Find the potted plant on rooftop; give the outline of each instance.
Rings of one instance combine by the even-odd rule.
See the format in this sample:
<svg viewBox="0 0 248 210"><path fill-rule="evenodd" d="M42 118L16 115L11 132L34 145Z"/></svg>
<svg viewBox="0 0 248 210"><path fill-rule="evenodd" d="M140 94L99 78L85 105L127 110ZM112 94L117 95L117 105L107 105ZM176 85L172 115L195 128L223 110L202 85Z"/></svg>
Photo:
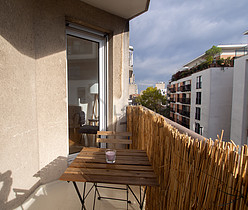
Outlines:
<svg viewBox="0 0 248 210"><path fill-rule="evenodd" d="M220 55L220 54L222 51L222 49L213 45L212 48L211 48L205 52L206 58L206 62L207 60L208 64L213 65L213 62L214 60L216 65L216 61L215 59L216 55Z"/></svg>

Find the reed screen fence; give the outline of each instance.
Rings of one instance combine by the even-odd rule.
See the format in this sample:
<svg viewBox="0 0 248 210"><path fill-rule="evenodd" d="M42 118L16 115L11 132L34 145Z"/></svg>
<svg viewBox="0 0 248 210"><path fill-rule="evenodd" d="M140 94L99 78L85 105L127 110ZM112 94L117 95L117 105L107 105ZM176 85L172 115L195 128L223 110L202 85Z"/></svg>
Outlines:
<svg viewBox="0 0 248 210"><path fill-rule="evenodd" d="M132 132L133 138L132 148L146 150L148 156L153 165L155 172L158 176L160 187L149 187L146 199L146 209L153 210L176 209L248 209L247 191L248 187L247 165L248 163L248 152L247 145L244 145L240 148L231 141L226 143L220 138L214 140L208 139L202 140L194 139L187 135L181 133L174 127L168 123L164 117L152 111L141 106L129 106L127 109L127 131Z"/></svg>

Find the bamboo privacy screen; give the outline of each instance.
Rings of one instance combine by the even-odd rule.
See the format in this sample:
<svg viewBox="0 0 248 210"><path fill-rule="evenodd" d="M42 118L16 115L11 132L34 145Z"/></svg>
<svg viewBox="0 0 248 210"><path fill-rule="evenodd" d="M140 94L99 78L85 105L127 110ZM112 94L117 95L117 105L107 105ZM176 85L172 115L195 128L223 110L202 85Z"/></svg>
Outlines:
<svg viewBox="0 0 248 210"><path fill-rule="evenodd" d="M242 146L240 154L238 153L239 147L231 142L224 142L220 140L211 140L199 141L184 134L179 133L176 129L166 122L164 117L140 106L129 106L127 109L127 130L133 134L133 139L132 148L146 150L149 158L153 165L155 172L159 178L160 187L150 187L147 192L146 205L146 209L152 210L179 209L248 209L248 201L247 197L248 183L247 169L248 159L248 152L247 145Z"/></svg>

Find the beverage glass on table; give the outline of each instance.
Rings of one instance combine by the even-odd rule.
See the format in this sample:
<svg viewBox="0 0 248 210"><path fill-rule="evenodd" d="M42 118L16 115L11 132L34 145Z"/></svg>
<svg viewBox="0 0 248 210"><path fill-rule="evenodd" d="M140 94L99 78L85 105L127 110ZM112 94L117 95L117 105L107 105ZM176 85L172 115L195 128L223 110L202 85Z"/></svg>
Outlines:
<svg viewBox="0 0 248 210"><path fill-rule="evenodd" d="M109 163L115 163L116 155L116 150L112 149L106 149L105 154L106 158L106 162Z"/></svg>

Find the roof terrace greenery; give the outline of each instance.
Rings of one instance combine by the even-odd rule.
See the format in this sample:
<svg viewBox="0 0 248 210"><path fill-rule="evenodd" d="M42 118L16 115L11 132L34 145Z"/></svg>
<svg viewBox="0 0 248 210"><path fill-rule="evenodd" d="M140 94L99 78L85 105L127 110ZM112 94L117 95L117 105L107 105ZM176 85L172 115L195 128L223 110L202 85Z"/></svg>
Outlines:
<svg viewBox="0 0 248 210"><path fill-rule="evenodd" d="M214 46L213 47L206 51L205 54L205 61L189 69L186 69L178 72L172 75L171 81L176 81L183 78L187 77L197 72L213 67L233 67L234 62L234 58L229 57L225 59L224 58L220 58L221 48Z"/></svg>

